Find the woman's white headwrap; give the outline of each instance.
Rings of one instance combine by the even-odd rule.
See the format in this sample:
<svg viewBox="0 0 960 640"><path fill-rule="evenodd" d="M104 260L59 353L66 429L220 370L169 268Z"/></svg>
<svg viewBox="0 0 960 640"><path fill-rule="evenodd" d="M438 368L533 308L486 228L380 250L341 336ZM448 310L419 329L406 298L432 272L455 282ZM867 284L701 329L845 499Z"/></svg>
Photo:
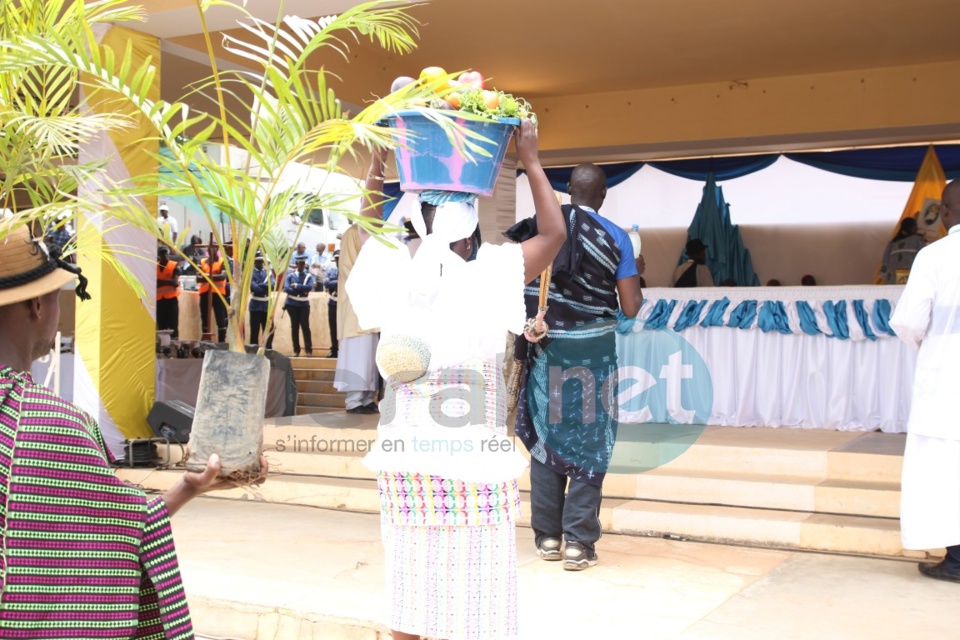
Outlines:
<svg viewBox="0 0 960 640"><path fill-rule="evenodd" d="M413 259L404 245L395 240L383 240L371 239L365 243L345 285L361 327L365 329L381 327L389 323L396 332L409 332L426 323L441 285L441 274L453 280L467 264L449 248L451 243L472 235L477 227L478 216L474 198L468 194L440 194L452 197L431 198L437 192L431 192L426 199L436 203L437 209L431 231L428 235L419 200L410 212L411 223L422 240ZM401 318L392 310L407 309ZM371 291L376 291L377 295L365 295Z"/></svg>
<svg viewBox="0 0 960 640"><path fill-rule="evenodd" d="M412 261L410 294L412 302L416 304L429 305L435 297L440 285L441 272L451 273L464 265L463 260L450 249L450 244L473 235L478 223L478 215L474 200L468 202L446 201L437 205L437 209L433 220L432 231L428 235L419 200L415 203L409 219L422 241Z"/></svg>

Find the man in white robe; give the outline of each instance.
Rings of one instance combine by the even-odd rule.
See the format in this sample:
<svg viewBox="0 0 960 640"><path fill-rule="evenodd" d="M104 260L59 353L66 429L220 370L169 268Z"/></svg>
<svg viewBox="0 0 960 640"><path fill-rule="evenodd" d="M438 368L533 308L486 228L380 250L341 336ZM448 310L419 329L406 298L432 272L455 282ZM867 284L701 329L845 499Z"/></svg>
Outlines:
<svg viewBox="0 0 960 640"><path fill-rule="evenodd" d="M949 232L947 236L919 251L890 324L902 340L919 349L917 360L902 477L901 508L902 543L905 549L934 549L946 547L947 555L941 563L921 563L919 569L922 574L937 579L960 582L960 393L958 387L960 376L960 181L953 181L945 188L942 198L942 222Z"/></svg>
<svg viewBox="0 0 960 640"><path fill-rule="evenodd" d="M345 286L366 236L359 225L354 224L342 235L340 247L337 312L338 356L334 385L337 390L345 393L345 407L348 413L370 414L377 413L376 394L379 384L379 372L376 365L376 353L380 329L361 329L349 295Z"/></svg>

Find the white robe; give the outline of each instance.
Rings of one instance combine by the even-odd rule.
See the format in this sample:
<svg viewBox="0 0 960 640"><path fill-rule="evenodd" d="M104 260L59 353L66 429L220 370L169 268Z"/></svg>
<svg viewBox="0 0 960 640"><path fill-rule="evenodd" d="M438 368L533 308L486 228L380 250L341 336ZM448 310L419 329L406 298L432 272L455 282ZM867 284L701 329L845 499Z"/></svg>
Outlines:
<svg viewBox="0 0 960 640"><path fill-rule="evenodd" d="M902 340L919 349L911 405L901 487L901 525L903 546L908 549L930 549L960 544L960 225L952 227L950 234L919 252L890 324Z"/></svg>

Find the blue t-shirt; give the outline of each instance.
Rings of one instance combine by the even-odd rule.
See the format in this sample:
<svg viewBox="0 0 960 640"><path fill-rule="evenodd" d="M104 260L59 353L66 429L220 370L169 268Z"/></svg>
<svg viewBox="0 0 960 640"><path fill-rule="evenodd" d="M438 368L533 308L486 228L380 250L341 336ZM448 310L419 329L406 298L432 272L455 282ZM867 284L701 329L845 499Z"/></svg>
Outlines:
<svg viewBox="0 0 960 640"><path fill-rule="evenodd" d="M600 215L588 207L578 205L580 209L588 212L594 217L613 238L620 250L620 259L617 267L615 276L616 280L632 277L638 275L635 259L633 257L633 245L628 235L625 231L610 220Z"/></svg>
<svg viewBox="0 0 960 640"><path fill-rule="evenodd" d="M290 267L295 268L297 260L302 259L306 260L308 265L312 256L310 252L306 251L302 253L295 251L291 257L290 262Z"/></svg>

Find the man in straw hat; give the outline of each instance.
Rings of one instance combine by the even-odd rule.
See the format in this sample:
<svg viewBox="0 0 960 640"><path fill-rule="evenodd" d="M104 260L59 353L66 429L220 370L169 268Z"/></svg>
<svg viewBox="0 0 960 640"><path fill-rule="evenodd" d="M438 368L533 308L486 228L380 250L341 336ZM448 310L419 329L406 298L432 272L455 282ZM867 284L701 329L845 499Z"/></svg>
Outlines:
<svg viewBox="0 0 960 640"><path fill-rule="evenodd" d="M148 500L144 492L119 480L112 471L103 438L93 417L34 382L29 373L33 361L49 352L58 329L60 288L77 278L76 294L84 301L90 298L80 269L61 260L56 249L49 250L28 226L7 219L0 221L0 488L0 510L3 533L0 581L0 637L63 637L65 631L73 638L103 637L108 626L110 637L193 638L193 634L170 528L170 516L196 495L225 485L217 481L220 459L212 455L203 474L187 473L163 496Z"/></svg>

